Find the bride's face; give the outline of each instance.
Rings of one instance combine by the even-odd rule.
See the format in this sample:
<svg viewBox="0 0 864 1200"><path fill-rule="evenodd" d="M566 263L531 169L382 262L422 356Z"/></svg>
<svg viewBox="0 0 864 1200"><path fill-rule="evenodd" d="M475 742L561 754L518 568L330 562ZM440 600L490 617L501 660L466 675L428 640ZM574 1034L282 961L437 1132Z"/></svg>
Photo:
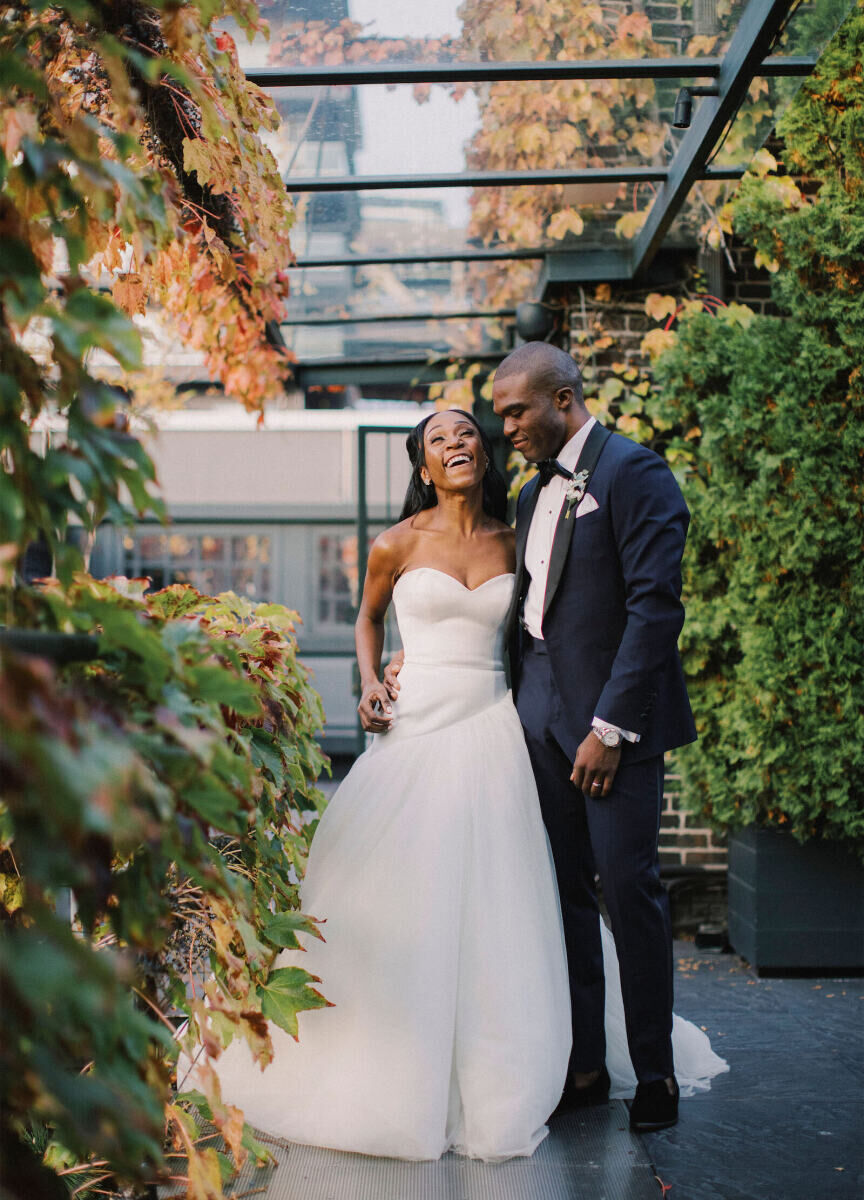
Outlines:
<svg viewBox="0 0 864 1200"><path fill-rule="evenodd" d="M420 472L424 481L433 484L437 490L452 491L466 491L481 483L487 466L486 457L477 427L468 418L456 412L446 410L434 415L424 429L424 449L425 465Z"/></svg>

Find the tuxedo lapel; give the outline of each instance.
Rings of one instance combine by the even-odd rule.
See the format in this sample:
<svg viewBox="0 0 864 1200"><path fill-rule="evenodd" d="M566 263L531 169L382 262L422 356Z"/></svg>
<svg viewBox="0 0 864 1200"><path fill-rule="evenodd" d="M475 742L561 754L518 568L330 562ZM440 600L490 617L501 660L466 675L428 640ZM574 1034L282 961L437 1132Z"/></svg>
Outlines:
<svg viewBox="0 0 864 1200"><path fill-rule="evenodd" d="M530 526L540 493L539 480L536 476L525 487L526 497L519 512L516 527L516 564L517 574L521 573L524 567L524 557Z"/></svg>
<svg viewBox="0 0 864 1200"><path fill-rule="evenodd" d="M517 512L516 533L516 568L513 594L505 628L510 631L514 630L523 590L525 549L532 519L538 500L540 491L539 478L535 477L525 485L524 493L525 498Z"/></svg>
<svg viewBox="0 0 864 1200"><path fill-rule="evenodd" d="M550 558L543 612L544 618L554 597L561 578L569 549L573 530L577 521L574 517L566 518L567 505L566 501L562 507L556 527Z"/></svg>
<svg viewBox="0 0 864 1200"><path fill-rule="evenodd" d="M565 499L557 524L550 557L543 611L545 617L554 598L561 579L577 519L573 513L567 517L568 505ZM597 423L591 429L580 454L574 474L578 474L582 470L587 470L589 483L598 460L610 435L609 431Z"/></svg>

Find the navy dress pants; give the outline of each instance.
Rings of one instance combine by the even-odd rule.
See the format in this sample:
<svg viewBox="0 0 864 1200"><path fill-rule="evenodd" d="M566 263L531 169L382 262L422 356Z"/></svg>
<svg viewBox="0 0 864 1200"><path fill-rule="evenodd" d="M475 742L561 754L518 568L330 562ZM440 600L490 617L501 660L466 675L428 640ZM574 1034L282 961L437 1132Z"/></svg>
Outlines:
<svg viewBox="0 0 864 1200"><path fill-rule="evenodd" d="M525 636L516 701L536 779L544 822L550 839L561 901L572 1003L573 1038L570 1071L589 1072L602 1067L605 1057L604 1013L605 989L595 876L599 878L617 949L630 1054L638 1081L646 1083L673 1075L671 1038L673 987L672 943L668 899L659 877L658 840L663 784L662 755L628 764L626 748L610 794L606 798L588 799L570 780L573 759L562 747L562 739L576 756L544 644Z"/></svg>

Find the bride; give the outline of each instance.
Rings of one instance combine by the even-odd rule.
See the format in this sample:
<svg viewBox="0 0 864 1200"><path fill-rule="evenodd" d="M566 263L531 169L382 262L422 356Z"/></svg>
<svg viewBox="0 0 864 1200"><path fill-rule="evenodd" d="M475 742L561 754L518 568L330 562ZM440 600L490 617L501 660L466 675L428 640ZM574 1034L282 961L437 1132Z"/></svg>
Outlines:
<svg viewBox="0 0 864 1200"><path fill-rule="evenodd" d="M300 965L319 977L332 1007L299 1014L299 1043L271 1024L275 1060L262 1073L238 1038L216 1062L224 1099L241 1107L250 1125L297 1142L402 1159L435 1159L448 1150L488 1161L531 1154L547 1132L545 1123L562 1095L571 1039L568 979L555 878L529 758L505 678L503 626L513 585L514 536L505 522L506 485L492 464L487 437L464 411L445 410L425 418L407 438L413 473L400 523L379 536L371 550L356 635L362 690L359 711L364 728L376 735L330 802L316 833L302 890L303 911L324 919L325 944L311 939L306 952L283 951L276 966ZM614 1095L631 1095L636 1084L628 1056L613 940L604 927L607 986L607 1063ZM725 1068L700 1030L676 1017L673 1036L677 1076L685 1094ZM396 701L379 679L386 611L393 601L405 654Z"/></svg>

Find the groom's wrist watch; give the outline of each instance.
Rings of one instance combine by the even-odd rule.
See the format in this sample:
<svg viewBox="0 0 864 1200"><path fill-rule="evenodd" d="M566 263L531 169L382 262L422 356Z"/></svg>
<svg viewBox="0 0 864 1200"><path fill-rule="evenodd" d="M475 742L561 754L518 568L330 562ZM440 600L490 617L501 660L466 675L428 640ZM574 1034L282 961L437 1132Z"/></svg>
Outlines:
<svg viewBox="0 0 864 1200"><path fill-rule="evenodd" d="M623 740L623 735L620 729L610 726L600 724L592 726L592 731L607 748L619 748Z"/></svg>

